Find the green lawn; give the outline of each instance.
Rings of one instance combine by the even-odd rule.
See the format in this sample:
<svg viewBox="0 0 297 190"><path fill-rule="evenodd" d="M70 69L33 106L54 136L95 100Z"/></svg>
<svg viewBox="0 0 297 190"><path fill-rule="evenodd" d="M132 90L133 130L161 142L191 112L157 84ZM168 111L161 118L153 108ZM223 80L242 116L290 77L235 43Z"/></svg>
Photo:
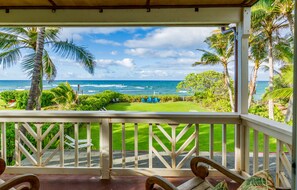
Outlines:
<svg viewBox="0 0 297 190"><path fill-rule="evenodd" d="M127 111L133 111L152 112L186 112L193 111L203 112L207 112L211 111L203 108L202 108L195 103L191 102L167 102L165 103L119 103L111 104L107 106L107 110Z"/></svg>
<svg viewBox="0 0 297 190"><path fill-rule="evenodd" d="M144 103L120 103L112 104L107 107L108 110L131 111L154 111L152 112L161 111L184 111L195 110L199 111L206 110L200 108L195 103L185 102L171 102L167 103L150 104ZM138 144L139 150L148 150L149 132L149 125L144 123L138 125ZM199 127L200 132L199 133L199 147L200 151L209 151L209 124L200 124ZM121 124L113 124L113 150L121 150L122 144L122 129ZM134 150L134 124L128 123L125 128L126 130L126 139L125 141L127 150ZM214 126L214 151L222 151L222 125L218 124ZM227 125L227 152L234 152L234 125ZM100 127L98 123L93 123L91 127L92 131L92 141L94 145L93 148L98 150L99 146L99 127ZM156 126L153 126L153 130L155 134L159 137L168 149L171 150L171 143L167 139ZM187 140L194 131L194 125L183 137L177 144L176 150ZM276 152L276 143L275 139L270 138L270 152ZM259 151L262 152L263 150L263 134L259 134ZM84 128L80 128L80 138L86 138L86 131ZM163 123L162 125L168 134L171 135L171 127ZM250 150L253 151L253 134L251 131L250 136ZM177 135L182 130L185 124L181 124L177 129ZM154 142L153 140L154 146L158 150L162 150L162 149L155 140ZM194 141L192 141L186 150L190 150L194 145Z"/></svg>

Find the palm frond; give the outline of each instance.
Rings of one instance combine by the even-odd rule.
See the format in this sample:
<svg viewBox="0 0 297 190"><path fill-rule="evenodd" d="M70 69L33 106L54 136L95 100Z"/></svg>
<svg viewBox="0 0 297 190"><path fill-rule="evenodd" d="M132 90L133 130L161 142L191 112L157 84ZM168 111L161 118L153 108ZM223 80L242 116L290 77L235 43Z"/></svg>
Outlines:
<svg viewBox="0 0 297 190"><path fill-rule="evenodd" d="M265 93L263 97L264 100L273 99L289 98L290 98L290 97L293 93L293 88L283 88L279 89L276 89L270 92Z"/></svg>
<svg viewBox="0 0 297 190"><path fill-rule="evenodd" d="M95 63L93 55L83 47L75 45L72 41L60 41L58 42L54 42L53 45L53 51L63 57L67 59L68 58L72 59L78 62L85 67L85 68L89 73L93 74L94 72Z"/></svg>
<svg viewBox="0 0 297 190"><path fill-rule="evenodd" d="M6 51L0 53L0 66L2 63L2 67L5 68L3 69L8 68L15 64L20 60L21 56L21 52L20 49L22 48L13 48L15 49L10 49Z"/></svg>
<svg viewBox="0 0 297 190"><path fill-rule="evenodd" d="M265 63L264 62L261 66L261 69L266 72L269 71L269 65ZM274 69L273 73L276 75L279 75L281 73L279 72L278 71Z"/></svg>
<svg viewBox="0 0 297 190"><path fill-rule="evenodd" d="M31 78L33 73L35 57L36 53L34 52L29 54L28 54L23 57L25 58L23 58L21 63L22 67L22 70L26 73L29 78Z"/></svg>
<svg viewBox="0 0 297 190"><path fill-rule="evenodd" d="M57 27L46 27L45 32L45 40L46 42L50 42L50 43L58 40L59 38L58 36L61 28Z"/></svg>
<svg viewBox="0 0 297 190"><path fill-rule="evenodd" d="M44 49L43 56L43 72L46 77L46 80L50 82L54 81L55 78L57 74L57 72L56 68L47 51L45 50Z"/></svg>
<svg viewBox="0 0 297 190"><path fill-rule="evenodd" d="M4 27L0 29L0 31L2 31L12 35L21 36L27 36L28 34L28 30L27 32L26 28L22 27Z"/></svg>

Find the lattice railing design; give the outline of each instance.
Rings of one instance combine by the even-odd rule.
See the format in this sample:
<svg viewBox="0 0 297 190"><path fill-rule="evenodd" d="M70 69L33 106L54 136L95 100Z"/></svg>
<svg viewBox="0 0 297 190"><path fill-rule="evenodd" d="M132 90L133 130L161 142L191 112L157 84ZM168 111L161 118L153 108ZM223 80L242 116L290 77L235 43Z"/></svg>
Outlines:
<svg viewBox="0 0 297 190"><path fill-rule="evenodd" d="M245 141L245 145L241 147L245 151L244 164L244 172L249 175L251 175L261 170L270 170L270 172L275 179L276 187L285 187L290 188L290 182L292 179L292 169L291 165L292 151L292 144L291 146L292 137L285 124L278 123L278 127L271 126L274 122L267 119L263 119L258 116L249 116L243 123L242 137Z"/></svg>
<svg viewBox="0 0 297 190"><path fill-rule="evenodd" d="M64 149L64 127L62 123L53 123L49 124L39 123L32 123L25 122L21 123L15 123L15 149L16 165L18 166L22 165L23 155L27 158L33 166L43 166L47 165L52 158L57 154L61 155L60 156L60 163L63 167L64 155L63 153ZM55 142L56 147L50 152L50 154L45 157L45 153L48 152L50 147L54 147L53 146ZM50 133L52 136L50 140L48 140L47 144L44 144L45 139L47 138ZM32 141L29 140L29 138L34 139L35 144L32 144ZM45 129L44 133L42 129Z"/></svg>
<svg viewBox="0 0 297 190"><path fill-rule="evenodd" d="M64 128L64 123L31 123L25 122L21 123L15 123L15 151L16 165L18 166L22 165L22 160L28 160L32 166L45 166L55 157L53 156L60 155L58 160L60 167L64 167L65 162L65 155L64 146L66 146L67 150L74 149L74 159L72 163L75 167L79 166L79 153L81 146L79 138L79 123L67 123L74 127L74 135L73 142L65 143ZM87 137L85 141L86 146L82 146L86 149L86 159L87 167L91 167L91 136L90 123L86 124ZM65 145L67 144L72 146L70 147ZM57 162L57 159L54 160Z"/></svg>
<svg viewBox="0 0 297 190"><path fill-rule="evenodd" d="M60 168L69 167L99 167L100 158L100 154L99 150L95 151L92 151L91 127L91 123L87 122L41 122L23 122L5 122L1 123L1 157L7 161L8 165L14 164L15 166L38 167L62 167ZM84 130L84 139L78 134ZM12 150L14 153L12 161L11 158ZM71 131L69 135L67 131ZM15 140L12 142L12 137Z"/></svg>
<svg viewBox="0 0 297 190"><path fill-rule="evenodd" d="M292 127L256 116L247 114L225 113L140 113L114 112L8 112L4 112L0 115L1 137L1 157L13 165L8 165L7 171L12 173L29 172L52 174L65 173L88 174L100 175L104 178L108 178L112 175L149 175L156 174L168 176L190 175L188 162L195 155L206 156L220 162L225 166L239 172L243 175L250 175L262 169L268 169L273 170L277 186L289 187L291 179L292 133ZM72 128L70 136L74 141L67 144L65 136L68 127ZM96 149L80 144L82 136L87 144L96 143ZM11 150L16 154L12 157L7 156ZM96 142L91 141L97 135ZM82 152L80 147L86 147Z"/></svg>
<svg viewBox="0 0 297 190"><path fill-rule="evenodd" d="M149 167L152 168L153 158L152 160L154 154L157 157L167 169L181 169L185 162L189 160L195 152L198 156L198 149L199 145L197 145L199 132L198 125L194 124L188 124L184 125L174 124L166 125L171 128L171 133L169 133L164 129L164 125L158 124L153 125L151 124L149 126L150 135L149 133L149 149L150 147L149 154L150 154L149 159ZM183 143L180 147L177 147L177 143L181 140L191 127L194 127L195 129ZM177 159L181 154L185 152L185 149L189 147L189 146L193 141L195 146L191 146L189 151L186 151L186 154L179 163ZM158 151L154 145L154 140L162 149L162 151ZM161 139L157 133L155 133L156 130L160 131L165 138ZM170 142L171 146L170 148L166 147L164 143L165 140ZM170 163L164 159L164 156L170 157ZM182 127L182 130L177 134L177 127ZM164 152L165 154L161 155L160 152Z"/></svg>

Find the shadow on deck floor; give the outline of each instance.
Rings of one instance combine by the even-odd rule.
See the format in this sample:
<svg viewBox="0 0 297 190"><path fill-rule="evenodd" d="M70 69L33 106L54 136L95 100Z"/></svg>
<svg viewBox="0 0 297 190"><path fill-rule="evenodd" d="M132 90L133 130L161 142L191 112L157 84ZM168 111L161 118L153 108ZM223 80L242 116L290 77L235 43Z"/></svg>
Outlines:
<svg viewBox="0 0 297 190"><path fill-rule="evenodd" d="M101 180L98 176L84 175L38 175L41 183L41 190L100 190L145 190L145 181L148 177L141 176L113 177L109 180ZM178 185L191 178L189 177L181 177L179 178L166 178L171 182L176 185ZM234 190L239 186L227 180L230 190ZM219 178L211 179L210 181L213 185L225 179L221 177ZM7 180L14 176L6 174L1 176L2 179Z"/></svg>

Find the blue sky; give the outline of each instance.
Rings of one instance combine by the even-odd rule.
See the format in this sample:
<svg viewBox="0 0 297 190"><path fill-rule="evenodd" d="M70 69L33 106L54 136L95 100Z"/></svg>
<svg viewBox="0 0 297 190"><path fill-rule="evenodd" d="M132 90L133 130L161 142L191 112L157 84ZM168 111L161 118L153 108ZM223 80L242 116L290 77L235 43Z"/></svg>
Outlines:
<svg viewBox="0 0 297 190"><path fill-rule="evenodd" d="M192 67L191 65L200 58L201 54L196 48L204 49L207 48L204 41L216 28L204 27L119 27L95 28L89 27L69 28L63 28L60 35L61 39L72 39L77 44L86 47L96 57L96 65L95 74L91 75L80 65L74 61L58 57L54 54L50 54L56 66L58 71L57 79L64 80L68 80L72 79L79 80L174 80L181 80L188 74L192 72L201 72L212 69L213 70L222 71L222 66L202 66ZM0 80L15 80L28 79L27 75L23 72L20 63L16 65L0 72ZM260 71L259 76L259 80L266 80L265 73ZM231 63L229 68L231 76L233 74L233 66Z"/></svg>

